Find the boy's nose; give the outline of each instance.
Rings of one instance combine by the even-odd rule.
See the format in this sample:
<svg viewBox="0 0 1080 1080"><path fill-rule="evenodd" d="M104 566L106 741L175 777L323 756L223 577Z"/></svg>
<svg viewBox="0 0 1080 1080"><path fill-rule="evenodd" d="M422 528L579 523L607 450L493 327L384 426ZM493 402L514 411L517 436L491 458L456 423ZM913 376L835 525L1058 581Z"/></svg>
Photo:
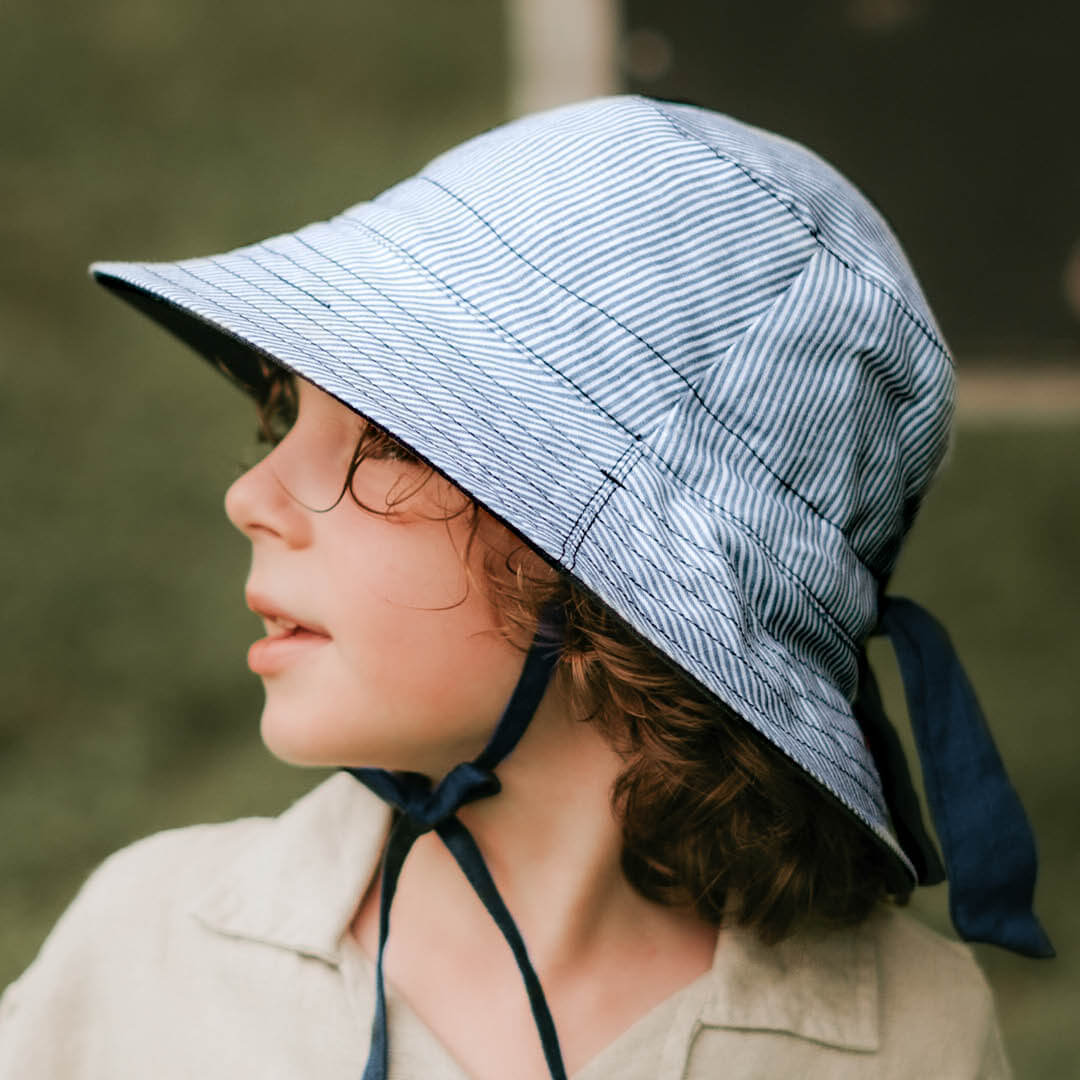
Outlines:
<svg viewBox="0 0 1080 1080"><path fill-rule="evenodd" d="M252 541L261 536L274 535L292 547L304 546L310 540L310 524L302 504L292 496L275 471L271 454L249 469L233 482L226 491L224 501L226 515L234 526Z"/></svg>

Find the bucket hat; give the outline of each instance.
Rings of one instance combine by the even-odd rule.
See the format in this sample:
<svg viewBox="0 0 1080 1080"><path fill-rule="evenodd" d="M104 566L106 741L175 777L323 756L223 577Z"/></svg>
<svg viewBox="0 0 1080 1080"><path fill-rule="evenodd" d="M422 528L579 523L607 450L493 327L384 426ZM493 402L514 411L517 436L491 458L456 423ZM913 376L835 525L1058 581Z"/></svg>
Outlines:
<svg viewBox="0 0 1080 1080"><path fill-rule="evenodd" d="M416 175L332 218L219 255L168 262L98 262L90 270L101 284L150 315L257 395L263 357L293 371L392 433L605 603L662 653L759 731L837 801L890 853L896 873L910 880L940 881L940 863L921 821L905 763L865 656L868 637L884 633L895 647L951 886L952 914L961 935L1041 956L1053 951L1031 909L1035 870L1034 844L971 687L943 628L917 603L886 593L896 561L932 479L948 456L955 399L954 362L899 243L872 203L825 161L795 142L697 106L619 95L520 118L438 156ZM428 799L428 828L451 821L454 801L489 794L493 766L515 741L507 735L474 771L459 773L431 807L431 790L359 770L390 801L415 809ZM523 672L540 690L554 660L558 613L549 613ZM535 705L524 690L503 720L522 725Z"/></svg>

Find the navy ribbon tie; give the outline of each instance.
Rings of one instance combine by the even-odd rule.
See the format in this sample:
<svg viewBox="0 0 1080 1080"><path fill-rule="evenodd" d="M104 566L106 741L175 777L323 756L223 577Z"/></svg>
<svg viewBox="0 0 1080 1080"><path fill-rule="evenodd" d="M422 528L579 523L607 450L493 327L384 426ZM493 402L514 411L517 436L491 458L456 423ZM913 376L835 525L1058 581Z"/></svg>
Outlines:
<svg viewBox="0 0 1080 1080"><path fill-rule="evenodd" d="M501 787L493 768L515 748L538 706L557 663L564 625L562 609L550 606L542 615L535 638L527 655L519 681L489 743L474 761L458 764L434 788L426 775L365 768L345 769L399 811L383 854L375 1003L370 1050L362 1080L387 1080L389 1054L383 964L389 931L390 909L403 863L416 838L434 830L448 848L508 942L522 976L548 1068L553 1080L567 1080L553 1020L524 942L493 881L473 837L455 814L462 805L497 794Z"/></svg>
<svg viewBox="0 0 1080 1080"><path fill-rule="evenodd" d="M917 603L904 597L883 596L879 622L872 635L887 634L896 654L920 760L928 802L941 844L949 883L950 914L956 930L963 940L992 943L1031 957L1052 957L1055 951L1032 908L1037 867L1034 837L1019 798L1011 785L970 682L942 625ZM856 711L880 770L896 832L924 884L940 879L940 864L922 822L898 741L882 709L874 678L863 656Z"/></svg>

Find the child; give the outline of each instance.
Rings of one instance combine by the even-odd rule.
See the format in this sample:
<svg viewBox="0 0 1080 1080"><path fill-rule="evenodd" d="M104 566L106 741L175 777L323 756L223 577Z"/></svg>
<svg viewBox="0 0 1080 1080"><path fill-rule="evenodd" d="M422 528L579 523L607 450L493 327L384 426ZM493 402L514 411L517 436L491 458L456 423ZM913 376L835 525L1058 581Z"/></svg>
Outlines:
<svg viewBox="0 0 1080 1080"><path fill-rule="evenodd" d="M246 602L266 626L247 659L266 687L261 736L281 759L342 768L281 816L159 833L115 854L94 873L0 1008L0 1077L516 1078L999 1077L1008 1075L988 989L967 948L944 941L897 910L915 883L942 877L864 652L868 635L886 632L897 650L961 935L1041 956L1052 950L1030 908L1035 871L1032 839L946 635L921 607L885 593L902 543L948 447L955 386L951 360L901 249L874 208L826 163L796 144L695 107L624 96L565 107L503 126L442 155L417 176L333 219L220 256L169 264L95 263L96 279L193 345L254 395L271 452L229 488L226 513L253 544Z"/></svg>

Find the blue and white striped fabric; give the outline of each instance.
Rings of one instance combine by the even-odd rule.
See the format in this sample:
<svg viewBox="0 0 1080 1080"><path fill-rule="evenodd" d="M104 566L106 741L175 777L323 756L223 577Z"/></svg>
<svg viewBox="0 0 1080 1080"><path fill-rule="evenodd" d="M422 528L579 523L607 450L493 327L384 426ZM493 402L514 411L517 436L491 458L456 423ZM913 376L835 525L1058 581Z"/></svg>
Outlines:
<svg viewBox="0 0 1080 1080"><path fill-rule="evenodd" d="M338 216L222 255L167 263L95 263L93 274L214 357L239 366L237 342L291 368L396 435L567 570L821 783L912 868L891 830L878 773L853 713L861 647L878 621L880 598L924 493L947 450L955 397L953 364L911 270L890 229L867 200L823 160L793 142L699 108L617 96L556 109L490 131L439 157L416 176Z"/></svg>

